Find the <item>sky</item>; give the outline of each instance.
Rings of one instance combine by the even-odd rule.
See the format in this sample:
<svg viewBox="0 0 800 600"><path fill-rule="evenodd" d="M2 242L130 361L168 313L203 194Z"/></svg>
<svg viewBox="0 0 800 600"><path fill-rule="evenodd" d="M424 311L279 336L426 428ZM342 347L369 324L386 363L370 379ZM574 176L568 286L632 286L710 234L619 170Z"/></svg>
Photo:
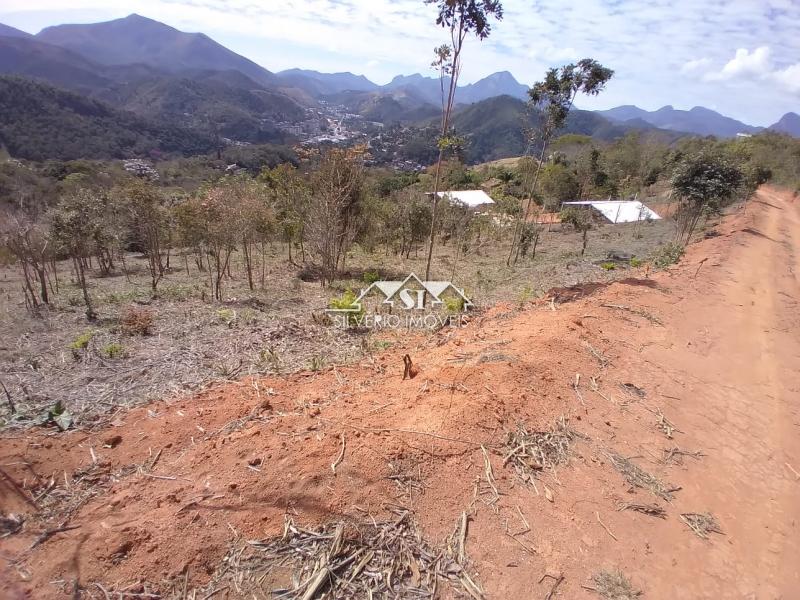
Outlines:
<svg viewBox="0 0 800 600"><path fill-rule="evenodd" d="M615 70L614 78L600 96L578 100L579 108L602 109L630 103L651 111L668 104L683 110L702 105L750 124L768 126L790 111L800 113L800 0L572 0L568 3L552 0L503 0L504 19L492 25L491 35L484 41L471 40L465 49L461 83L470 83L497 71L510 71L519 81L529 85L542 77L546 69L589 57ZM434 75L430 68L434 47L447 41L447 32L435 24L436 7L421 0L138 0L0 0L0 22L33 33L53 24L98 22L123 17L134 12L186 31L199 31L274 72L295 67L331 72L346 71L365 75L381 85L400 73Z"/></svg>

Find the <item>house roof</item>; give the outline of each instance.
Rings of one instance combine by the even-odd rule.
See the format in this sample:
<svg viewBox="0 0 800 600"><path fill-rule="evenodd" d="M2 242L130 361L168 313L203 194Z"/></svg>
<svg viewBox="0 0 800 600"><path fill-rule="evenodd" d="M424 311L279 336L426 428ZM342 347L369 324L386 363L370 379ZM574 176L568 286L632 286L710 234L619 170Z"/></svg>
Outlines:
<svg viewBox="0 0 800 600"><path fill-rule="evenodd" d="M438 198L448 198L449 200L459 202L469 207L474 207L487 204L494 204L494 202L490 196L483 190L463 190L459 191L454 191L438 192Z"/></svg>
<svg viewBox="0 0 800 600"><path fill-rule="evenodd" d="M649 219L654 220L662 218L649 208L639 201L628 201L610 200L608 201L580 201L564 202L563 205L589 205L600 213L612 223L622 223L635 222Z"/></svg>

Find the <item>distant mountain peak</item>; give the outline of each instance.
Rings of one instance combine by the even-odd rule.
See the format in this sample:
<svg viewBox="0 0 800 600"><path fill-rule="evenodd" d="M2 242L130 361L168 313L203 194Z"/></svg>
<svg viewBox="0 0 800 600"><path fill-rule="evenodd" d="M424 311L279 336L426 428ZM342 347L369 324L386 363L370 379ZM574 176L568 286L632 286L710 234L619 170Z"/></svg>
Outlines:
<svg viewBox="0 0 800 600"><path fill-rule="evenodd" d="M794 136L800 138L800 115L793 112L789 112L784 115L781 118L778 122L770 126L769 130Z"/></svg>
<svg viewBox="0 0 800 600"><path fill-rule="evenodd" d="M702 106L696 106L689 110L677 110L671 105L667 105L655 111L650 112L634 106L619 107L604 111L597 111L602 115L621 122L627 122L633 119L639 119L656 127L674 131L727 138L733 137L740 133L757 133L761 128L751 126Z"/></svg>
<svg viewBox="0 0 800 600"><path fill-rule="evenodd" d="M29 38L34 37L28 33L10 26L0 23L0 36L6 37L10 37Z"/></svg>

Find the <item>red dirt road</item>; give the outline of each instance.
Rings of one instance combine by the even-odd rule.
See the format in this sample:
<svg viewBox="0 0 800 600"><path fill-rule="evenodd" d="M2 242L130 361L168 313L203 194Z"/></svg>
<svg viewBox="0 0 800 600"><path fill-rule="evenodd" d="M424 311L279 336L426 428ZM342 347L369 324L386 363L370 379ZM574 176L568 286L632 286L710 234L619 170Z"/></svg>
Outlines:
<svg viewBox="0 0 800 600"><path fill-rule="evenodd" d="M220 563L236 530L249 540L279 533L287 511L301 525L381 514L387 502L411 507L428 541L439 543L453 530L463 509L471 514L467 546L474 574L489 599L545 598L554 582L544 574L565 577L552 598L594 598L592 575L603 569L621 569L648 599L792 599L800 596L800 201L765 187L753 202L715 227L719 235L693 245L679 265L645 280L644 273L566 302L570 293L558 293L559 305L498 306L459 331L444 331L431 339L399 340L391 350L358 367L216 386L194 399L160 403L133 411L106 431L0 437L0 510L29 515L23 531L0 540L1 573L7 593L36 598L69 597L77 589L87 597L102 597L95 582L112 591L145 579L155 591L164 580L188 577L189 588L204 586ZM589 439L576 443L570 464L541 476L536 489L520 483L503 461L504 434L522 421L530 429L547 429L561 416ZM610 452L619 453L678 490L670 503L629 485L610 463ZM724 533L698 539L680 519L682 513L709 513L714 515ZM486 475L480 444L488 448L501 497L491 505L480 481ZM658 503L668 512L665 520L617 508L620 502ZM408 351L422 370L415 379L402 381L402 354ZM662 450L676 447L703 457L684 456L681 464L664 463ZM400 474L424 488L402 491L389 476ZM676 426L671 440L657 427L660 413ZM44 531L63 524L78 528L56 533L31 548ZM620 384L633 384L644 391L643 399L622 389ZM347 445L342 461L332 473L343 435Z"/></svg>

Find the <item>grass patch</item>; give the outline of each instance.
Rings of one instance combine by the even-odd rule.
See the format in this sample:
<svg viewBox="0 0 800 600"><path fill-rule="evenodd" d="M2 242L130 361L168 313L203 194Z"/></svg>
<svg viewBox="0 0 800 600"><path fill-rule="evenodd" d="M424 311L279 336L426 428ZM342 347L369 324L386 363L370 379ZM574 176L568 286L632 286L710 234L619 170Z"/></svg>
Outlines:
<svg viewBox="0 0 800 600"><path fill-rule="evenodd" d="M594 590L601 596L609 600L634 600L638 598L642 595L641 591L635 589L628 578L619 570L613 571L601 571L593 576Z"/></svg>
<svg viewBox="0 0 800 600"><path fill-rule="evenodd" d="M101 351L104 356L109 359L115 359L124 357L126 352L124 347L121 343L113 342L103 347Z"/></svg>
<svg viewBox="0 0 800 600"><path fill-rule="evenodd" d="M685 250L683 244L672 242L663 245L656 249L652 257L653 264L658 268L664 268L678 262L682 256Z"/></svg>
<svg viewBox="0 0 800 600"><path fill-rule="evenodd" d="M86 331L75 338L71 344L70 344L69 348L73 350L85 350L88 346L95 334L95 332L91 331Z"/></svg>
<svg viewBox="0 0 800 600"><path fill-rule="evenodd" d="M601 268L607 271L611 271L616 270L616 264L613 262L605 262L600 264Z"/></svg>

